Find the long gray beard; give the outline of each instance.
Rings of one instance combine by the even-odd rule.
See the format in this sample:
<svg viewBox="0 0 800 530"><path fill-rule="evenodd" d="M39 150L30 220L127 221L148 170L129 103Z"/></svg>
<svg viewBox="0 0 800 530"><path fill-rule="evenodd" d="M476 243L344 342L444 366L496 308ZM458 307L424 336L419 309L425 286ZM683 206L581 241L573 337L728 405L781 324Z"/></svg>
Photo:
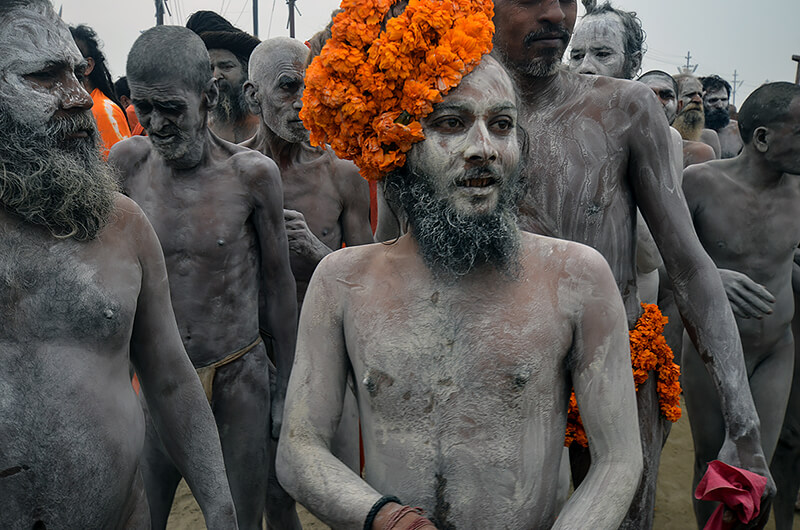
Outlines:
<svg viewBox="0 0 800 530"><path fill-rule="evenodd" d="M469 216L458 212L448 200L436 197L431 181L431 177L411 171L404 167L385 176L384 191L390 204L402 207L406 213L412 235L417 242L424 261L437 277L453 279L467 274L482 265L491 265L511 278L516 277L520 268L519 261L520 239L515 206L521 194L522 187L518 172L503 186L496 209L488 214ZM477 169L475 177L479 179L481 170Z"/></svg>
<svg viewBox="0 0 800 530"><path fill-rule="evenodd" d="M92 113L88 111L73 117L53 120L40 130L16 121L0 108L0 205L29 222L46 227L56 238L75 238L80 241L92 240L109 221L114 210L114 194L119 188L111 169L100 157L97 128ZM85 130L89 132L88 138L66 139L72 133Z"/></svg>
<svg viewBox="0 0 800 530"><path fill-rule="evenodd" d="M681 135L684 140L699 141L703 130L705 126L704 114L702 109L690 109L684 111L677 116L672 125Z"/></svg>
<svg viewBox="0 0 800 530"><path fill-rule="evenodd" d="M243 83L237 86L233 86L229 84L220 87L219 97L217 105L212 110L212 116L216 122L231 123L242 120L249 112L244 99L242 91Z"/></svg>

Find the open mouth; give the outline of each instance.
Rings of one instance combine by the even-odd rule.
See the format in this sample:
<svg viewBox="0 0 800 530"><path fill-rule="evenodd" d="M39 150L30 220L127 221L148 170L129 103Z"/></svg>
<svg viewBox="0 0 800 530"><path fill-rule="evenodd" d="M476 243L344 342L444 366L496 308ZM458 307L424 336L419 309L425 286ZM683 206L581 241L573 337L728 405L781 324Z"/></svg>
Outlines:
<svg viewBox="0 0 800 530"><path fill-rule="evenodd" d="M493 177L483 177L481 178L472 178L461 181L456 184L460 187L477 188L485 188L493 185L497 183L497 179Z"/></svg>

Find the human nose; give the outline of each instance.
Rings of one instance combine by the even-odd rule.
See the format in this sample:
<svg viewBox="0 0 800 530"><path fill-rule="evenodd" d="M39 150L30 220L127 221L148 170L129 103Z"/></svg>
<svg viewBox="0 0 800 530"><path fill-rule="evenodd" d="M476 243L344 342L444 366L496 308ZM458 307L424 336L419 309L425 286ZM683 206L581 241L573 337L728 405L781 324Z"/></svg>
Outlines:
<svg viewBox="0 0 800 530"><path fill-rule="evenodd" d="M295 98L292 104L293 109L297 110L299 112L302 108L303 107L302 98L304 91L303 89L300 89Z"/></svg>
<svg viewBox="0 0 800 530"><path fill-rule="evenodd" d="M700 94L696 93L691 95L691 101L694 102L698 103L702 103L702 98Z"/></svg>
<svg viewBox="0 0 800 530"><path fill-rule="evenodd" d="M581 60L577 72L581 74L597 75L597 69L594 61L590 59L588 55Z"/></svg>
<svg viewBox="0 0 800 530"><path fill-rule="evenodd" d="M223 79L224 77L222 71L219 67L215 66L213 66L212 74L214 78L219 79Z"/></svg>
<svg viewBox="0 0 800 530"><path fill-rule="evenodd" d="M498 156L498 152L493 140L485 124L482 120L478 120L473 125L468 136L464 156L469 163L481 165L496 161Z"/></svg>
<svg viewBox="0 0 800 530"><path fill-rule="evenodd" d="M157 131L161 130L166 120L164 118L158 110L154 110L149 113L147 118L148 122L148 130Z"/></svg>
<svg viewBox="0 0 800 530"><path fill-rule="evenodd" d="M62 110L87 110L91 108L93 104L90 94L86 91L82 85L73 74L69 74L67 78L60 88L60 97Z"/></svg>
<svg viewBox="0 0 800 530"><path fill-rule="evenodd" d="M556 24L563 22L566 16L561 6L561 0L545 0L542 10L539 17L539 22L544 21Z"/></svg>

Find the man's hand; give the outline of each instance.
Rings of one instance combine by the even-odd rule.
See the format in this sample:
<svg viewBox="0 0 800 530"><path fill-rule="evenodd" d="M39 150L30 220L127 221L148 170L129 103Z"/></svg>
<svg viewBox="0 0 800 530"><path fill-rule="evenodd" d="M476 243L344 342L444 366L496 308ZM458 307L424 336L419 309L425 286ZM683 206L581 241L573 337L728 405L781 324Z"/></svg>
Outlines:
<svg viewBox="0 0 800 530"><path fill-rule="evenodd" d="M312 233L307 224L303 214L294 210L283 209L284 213L285 229L287 234L290 252L300 255L313 260L318 263L323 257L333 251L329 248Z"/></svg>
<svg viewBox="0 0 800 530"><path fill-rule="evenodd" d="M750 279L747 275L733 270L719 269L720 276L733 311L735 315L741 318L753 318L760 319L773 312L771 305L775 303L775 298L766 288Z"/></svg>
<svg viewBox="0 0 800 530"><path fill-rule="evenodd" d="M726 508L723 515L723 521L727 524L733 524L729 528L739 530L764 528L768 520L771 509L771 504L777 490L761 447L759 443L751 442L734 442L727 435L717 459L727 464L759 474L767 478L767 483L762 497L758 516L748 524L742 524L734 512Z"/></svg>

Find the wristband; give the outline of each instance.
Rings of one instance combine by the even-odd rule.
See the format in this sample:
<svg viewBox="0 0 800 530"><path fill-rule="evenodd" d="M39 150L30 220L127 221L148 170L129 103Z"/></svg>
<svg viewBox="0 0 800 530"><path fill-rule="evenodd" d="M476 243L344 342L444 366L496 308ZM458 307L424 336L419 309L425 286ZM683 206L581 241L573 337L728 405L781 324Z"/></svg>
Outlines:
<svg viewBox="0 0 800 530"><path fill-rule="evenodd" d="M372 506L366 517L364 525L364 530L371 530L375 518L382 507L389 503L393 502L399 504L403 504L397 497L391 496L383 496Z"/></svg>

